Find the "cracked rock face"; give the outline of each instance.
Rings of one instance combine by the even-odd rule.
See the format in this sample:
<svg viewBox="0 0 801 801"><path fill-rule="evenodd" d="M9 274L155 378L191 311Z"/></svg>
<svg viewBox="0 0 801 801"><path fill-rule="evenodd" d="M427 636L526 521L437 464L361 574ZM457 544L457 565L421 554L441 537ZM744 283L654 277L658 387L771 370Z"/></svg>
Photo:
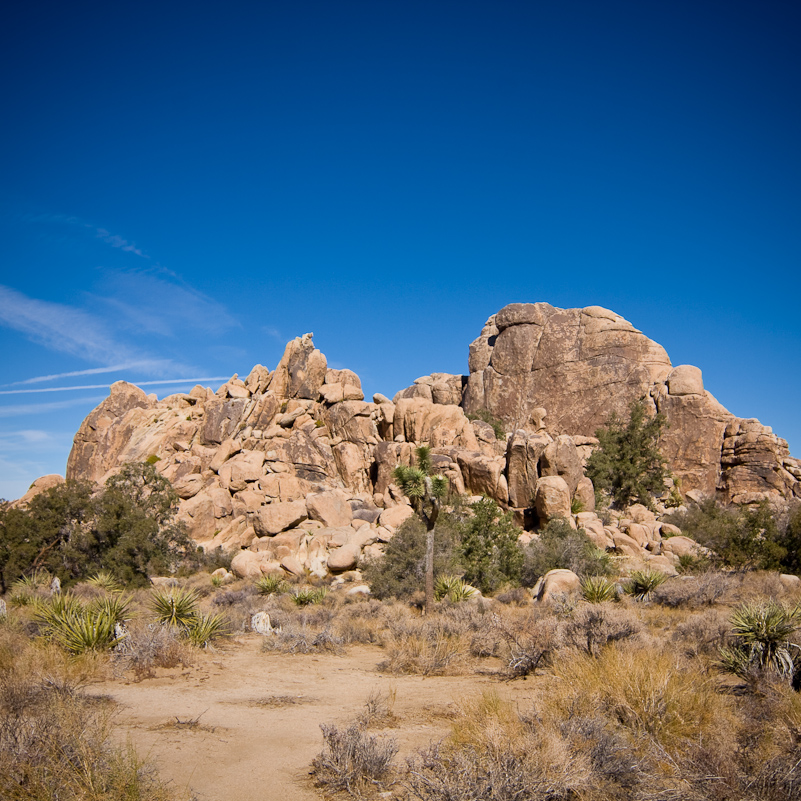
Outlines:
<svg viewBox="0 0 801 801"><path fill-rule="evenodd" d="M547 410L546 427L550 433L591 436L613 411L624 416L632 401L644 397L655 382L664 381L671 371L670 360L662 347L649 339L619 315L600 307L564 310L545 303L507 305L487 322L480 336L470 346L470 372L464 398L465 412L474 413L484 408L511 428L527 427L539 406Z"/></svg>

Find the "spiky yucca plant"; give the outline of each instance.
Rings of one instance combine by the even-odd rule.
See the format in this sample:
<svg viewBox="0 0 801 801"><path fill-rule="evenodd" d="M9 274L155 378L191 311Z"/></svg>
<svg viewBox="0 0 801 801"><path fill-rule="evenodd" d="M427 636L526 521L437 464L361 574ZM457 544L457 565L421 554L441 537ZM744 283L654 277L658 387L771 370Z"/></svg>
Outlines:
<svg viewBox="0 0 801 801"><path fill-rule="evenodd" d="M667 575L659 571L647 568L643 570L633 571L624 587L626 593L632 595L637 601L647 601L651 599L653 591L661 585L667 579Z"/></svg>
<svg viewBox="0 0 801 801"><path fill-rule="evenodd" d="M299 606L304 606L312 604L318 604L322 602L327 595L327 590L323 588L302 587L297 589L291 593L291 597L294 603Z"/></svg>
<svg viewBox="0 0 801 801"><path fill-rule="evenodd" d="M259 593L263 595L268 595L280 593L286 591L287 585L285 581L282 577L273 575L264 575L255 580L255 585Z"/></svg>
<svg viewBox="0 0 801 801"><path fill-rule="evenodd" d="M478 590L467 583L459 577L450 575L444 575L437 578L435 584L435 599L439 601L445 598L454 603L461 602L477 595Z"/></svg>
<svg viewBox="0 0 801 801"><path fill-rule="evenodd" d="M203 648L207 648L212 640L228 635L228 621L222 613L205 615L199 612L192 620L186 628L185 633L186 637L193 645Z"/></svg>
<svg viewBox="0 0 801 801"><path fill-rule="evenodd" d="M122 591L122 587L119 581L108 571L100 571L87 579L87 584L108 593L118 593Z"/></svg>
<svg viewBox="0 0 801 801"><path fill-rule="evenodd" d="M74 596L68 593L43 601L36 601L34 607L34 620L42 625L42 634L72 654L80 654L90 650L99 651L106 650L117 644L123 637L116 634L116 624L122 621L127 610L127 604L99 604L93 603L86 607Z"/></svg>
<svg viewBox="0 0 801 801"><path fill-rule="evenodd" d="M618 591L615 583L602 576L588 576L582 580L580 586L582 594L585 600L591 603L599 603L618 600Z"/></svg>
<svg viewBox="0 0 801 801"><path fill-rule="evenodd" d="M737 638L732 647L720 649L720 667L743 678L749 678L757 669L774 673L784 679L791 679L795 671L801 648L789 640L790 635L801 627L801 608L790 609L772 599L765 602L745 603L735 609L730 619L732 635Z"/></svg>
<svg viewBox="0 0 801 801"><path fill-rule="evenodd" d="M110 619L116 624L121 624L130 618L130 610L132 599L130 596L114 595L115 596L97 598L91 601L88 605L88 610L96 614L101 614Z"/></svg>
<svg viewBox="0 0 801 801"><path fill-rule="evenodd" d="M168 590L154 590L151 601L151 608L161 624L184 628L189 626L198 613L197 607L200 597L196 591L177 588L172 588Z"/></svg>

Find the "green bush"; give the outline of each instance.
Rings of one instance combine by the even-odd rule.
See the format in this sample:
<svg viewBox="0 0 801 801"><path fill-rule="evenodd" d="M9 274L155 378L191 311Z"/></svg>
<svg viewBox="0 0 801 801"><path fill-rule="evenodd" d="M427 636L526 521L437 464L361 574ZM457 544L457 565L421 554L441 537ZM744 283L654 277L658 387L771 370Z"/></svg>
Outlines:
<svg viewBox="0 0 801 801"><path fill-rule="evenodd" d="M522 571L522 581L525 586L533 586L539 578L552 569L570 569L580 577L608 575L611 571L611 559L606 553L597 548L587 536L583 529L575 530L566 520L557 518L549 522L530 543L525 550L525 559Z"/></svg>
<svg viewBox="0 0 801 801"><path fill-rule="evenodd" d="M712 498L684 512L671 515L667 520L681 528L682 532L713 552L712 560L734 569L776 569L782 566L789 553L783 544L781 535L768 503L764 500L757 508L723 507ZM784 540L790 542L791 534ZM792 528L788 525L788 531L792 532Z"/></svg>
<svg viewBox="0 0 801 801"><path fill-rule="evenodd" d="M495 591L503 584L519 584L524 560L523 552L518 543L519 530L512 522L512 514L503 512L493 499L483 498L470 506L472 513L459 527L460 540L459 553L465 579L468 583L477 587L485 594Z"/></svg>
<svg viewBox="0 0 801 801"><path fill-rule="evenodd" d="M12 582L41 570L46 570L66 585L102 571L111 575L122 584L146 586L149 575L163 573L183 562L196 560L195 549L182 525L176 521L179 500L168 480L161 476L151 463L125 464L118 473L109 478L101 491L94 494L95 487L85 482L68 481L35 496L26 508L0 507L0 593L5 593Z"/></svg>
<svg viewBox="0 0 801 801"><path fill-rule="evenodd" d="M668 474L664 459L657 445L660 434L667 421L661 413L649 418L645 402L641 400L630 404L628 422L624 423L615 413L610 416L605 427L597 430L595 434L599 441L599 447L591 454L586 466L586 474L592 481L597 493L607 493L617 508L623 508L636 500L648 507L653 508L652 494L659 495L665 492Z"/></svg>
<svg viewBox="0 0 801 801"><path fill-rule="evenodd" d="M426 529L418 517L413 517L406 520L397 530L391 540L386 546L382 557L367 562L362 569L363 576L375 597L382 599L394 597L398 599L410 599L424 587L425 565ZM449 514L441 512L437 523L434 556L434 575L459 573L458 542L458 522Z"/></svg>

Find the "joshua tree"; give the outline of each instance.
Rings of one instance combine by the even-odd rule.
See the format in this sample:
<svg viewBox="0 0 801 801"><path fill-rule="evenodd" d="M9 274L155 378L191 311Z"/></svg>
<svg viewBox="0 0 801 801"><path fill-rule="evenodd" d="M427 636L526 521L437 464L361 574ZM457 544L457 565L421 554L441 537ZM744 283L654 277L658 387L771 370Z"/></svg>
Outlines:
<svg viewBox="0 0 801 801"><path fill-rule="evenodd" d="M434 597L434 532L442 500L448 491L448 479L440 475L431 475L432 467L430 448L426 446L420 446L415 451L416 465L412 466L399 465L395 469L393 476L399 487L409 499L413 508L426 526L425 589L425 610L428 614L433 609Z"/></svg>

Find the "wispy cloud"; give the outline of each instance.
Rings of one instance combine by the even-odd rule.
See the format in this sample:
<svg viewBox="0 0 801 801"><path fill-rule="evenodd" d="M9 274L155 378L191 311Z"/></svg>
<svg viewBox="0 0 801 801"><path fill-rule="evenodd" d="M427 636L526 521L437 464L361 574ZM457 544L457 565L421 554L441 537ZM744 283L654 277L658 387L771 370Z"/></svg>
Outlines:
<svg viewBox="0 0 801 801"><path fill-rule="evenodd" d="M111 233L103 228L96 228L96 236L103 241L115 248L121 249L125 252L129 252L140 257L148 259L151 258L134 244L117 235Z"/></svg>
<svg viewBox="0 0 801 801"><path fill-rule="evenodd" d="M112 247L145 259L152 258L134 243L117 234L112 233L104 227L100 227L72 215L43 213L23 215L23 219L30 223L43 223L69 225L93 234L95 238L101 240Z"/></svg>
<svg viewBox="0 0 801 801"><path fill-rule="evenodd" d="M262 331L269 336L275 339L281 343L285 343L287 341L275 327L262 326Z"/></svg>
<svg viewBox="0 0 801 801"><path fill-rule="evenodd" d="M105 270L99 293L90 295L92 301L111 310L114 314L118 324L123 323L131 330L144 331L164 336L173 336L189 329L215 332L240 327L239 323L221 303L192 288L168 270L158 267L143 270Z"/></svg>
<svg viewBox="0 0 801 801"><path fill-rule="evenodd" d="M107 384L68 386L28 389L0 390L0 395L32 394L79 390L107 389L109 385ZM184 386L190 384L197 384L205 382L227 381L230 376L216 377L186 378L176 378L139 382L135 382L137 386Z"/></svg>
<svg viewBox="0 0 801 801"><path fill-rule="evenodd" d="M0 433L0 446L16 443L34 444L52 441L53 437L50 432L34 429L5 433L5 432Z"/></svg>
<svg viewBox="0 0 801 801"><path fill-rule="evenodd" d="M105 399L105 395L87 398L76 398L64 401L57 401L48 403L34 404L23 404L0 407L0 417L10 417L24 415L41 415L56 411L81 405L92 408Z"/></svg>
<svg viewBox="0 0 801 801"><path fill-rule="evenodd" d="M173 363L169 360L141 360L105 367L87 369L35 377L10 383L4 386L14 386L48 382L52 380L59 380L65 378L101 374L120 371L137 369L146 372L152 373L162 369L171 367Z"/></svg>
<svg viewBox="0 0 801 801"><path fill-rule="evenodd" d="M92 314L71 306L31 298L9 287L0 285L0 323L24 334L31 339L53 350L68 353L91 361L115 363L138 360L132 350L115 340L107 324Z"/></svg>

